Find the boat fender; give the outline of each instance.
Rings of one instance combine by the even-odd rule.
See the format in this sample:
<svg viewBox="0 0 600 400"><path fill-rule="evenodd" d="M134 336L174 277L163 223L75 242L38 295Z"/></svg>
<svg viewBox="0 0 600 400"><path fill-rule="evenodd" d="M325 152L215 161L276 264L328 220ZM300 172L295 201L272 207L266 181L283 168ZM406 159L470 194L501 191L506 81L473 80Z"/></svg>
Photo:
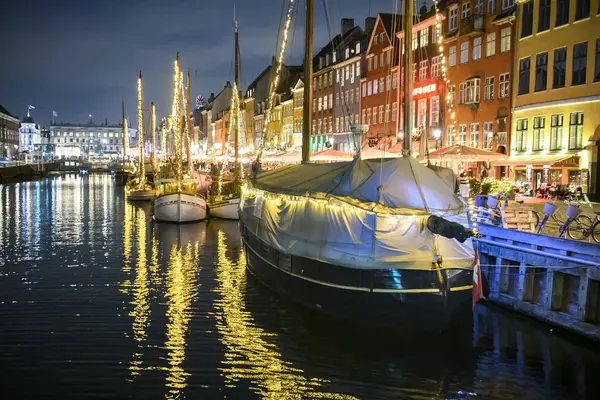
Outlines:
<svg viewBox="0 0 600 400"><path fill-rule="evenodd" d="M471 229L467 228L460 224L455 222L448 221L440 217L431 214L427 221L427 227L432 233L441 235L441 236L452 239L456 239L462 243L466 241L469 237L473 236L473 232Z"/></svg>

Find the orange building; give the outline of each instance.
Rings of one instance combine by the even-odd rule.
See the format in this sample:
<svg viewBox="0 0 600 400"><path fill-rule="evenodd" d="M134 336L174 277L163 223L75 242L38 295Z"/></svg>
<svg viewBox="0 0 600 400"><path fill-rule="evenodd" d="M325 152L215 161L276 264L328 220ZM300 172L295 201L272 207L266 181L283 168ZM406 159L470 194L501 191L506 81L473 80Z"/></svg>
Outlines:
<svg viewBox="0 0 600 400"><path fill-rule="evenodd" d="M394 141L397 134L396 128L398 73L398 57L399 41L396 37L396 33L402 29L402 15L380 13L377 17L369 42L366 53L366 74L361 80L361 119L363 124L369 126L366 135L366 139L371 147Z"/></svg>
<svg viewBox="0 0 600 400"><path fill-rule="evenodd" d="M445 11L444 32L446 32L444 49L446 58L448 82L446 108L447 115L443 146L458 144L495 151L504 154L508 153L510 125L512 60L514 48L514 18L515 8L513 0L449 0ZM497 173L496 177L504 176L505 172L503 167Z"/></svg>
<svg viewBox="0 0 600 400"><path fill-rule="evenodd" d="M319 53L313 58L313 121L310 151L315 152L324 150L333 133L333 70L332 66L335 47L336 38L335 38L321 49ZM339 41L339 36L336 40Z"/></svg>
<svg viewBox="0 0 600 400"><path fill-rule="evenodd" d="M438 41L441 33L437 27L437 19L435 9L433 8L429 11L423 9L418 19L414 21L411 46L413 54L412 77L413 86L411 95L412 101L412 151L415 156L424 157L427 151L433 151L441 145L441 133L443 125L444 117L441 107L445 88L442 70L442 57L440 53ZM398 117L393 119L397 122L396 130L403 133L403 113L404 93L403 89L398 92ZM403 54L400 58L401 67L398 75L402 86L404 81ZM404 31L397 32L398 42L403 43Z"/></svg>

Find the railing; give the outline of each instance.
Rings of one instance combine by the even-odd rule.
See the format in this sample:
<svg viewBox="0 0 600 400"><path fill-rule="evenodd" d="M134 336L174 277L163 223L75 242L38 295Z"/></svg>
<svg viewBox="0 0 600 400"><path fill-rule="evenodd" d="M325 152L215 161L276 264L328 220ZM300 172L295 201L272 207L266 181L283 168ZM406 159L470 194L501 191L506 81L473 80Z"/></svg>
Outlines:
<svg viewBox="0 0 600 400"><path fill-rule="evenodd" d="M461 19L461 23L460 32L461 35L467 35L480 33L484 31L484 14L472 14L465 18Z"/></svg>
<svg viewBox="0 0 600 400"><path fill-rule="evenodd" d="M574 241L526 232L510 230L490 225L480 224L480 231L482 236L477 242L479 250L482 273L487 279L489 290L488 300L503 306L582 335L600 342L600 245Z"/></svg>

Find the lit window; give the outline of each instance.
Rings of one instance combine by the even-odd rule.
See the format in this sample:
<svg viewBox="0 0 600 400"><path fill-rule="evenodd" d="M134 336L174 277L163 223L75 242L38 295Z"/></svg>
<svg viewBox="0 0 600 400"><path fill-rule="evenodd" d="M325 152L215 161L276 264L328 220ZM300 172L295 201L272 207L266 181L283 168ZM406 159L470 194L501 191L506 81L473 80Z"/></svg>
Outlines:
<svg viewBox="0 0 600 400"><path fill-rule="evenodd" d="M500 75L499 80L499 93L498 97L501 98L508 98L509 94L510 81L509 74L510 73L504 73Z"/></svg>
<svg viewBox="0 0 600 400"><path fill-rule="evenodd" d="M493 77L486 77L485 80L485 87L484 100L493 100L494 96L494 90L495 78Z"/></svg>
<svg viewBox="0 0 600 400"><path fill-rule="evenodd" d="M458 136L459 141L458 144L461 145L466 145L466 139L467 135L466 130L467 132L467 128L466 124L463 124L459 125L459 138Z"/></svg>
<svg viewBox="0 0 600 400"><path fill-rule="evenodd" d="M392 121L396 121L397 117L397 102L393 102L392 105Z"/></svg>
<svg viewBox="0 0 600 400"><path fill-rule="evenodd" d="M495 32L487 35L486 40L486 57L490 57L495 55L496 45L496 34Z"/></svg>
<svg viewBox="0 0 600 400"><path fill-rule="evenodd" d="M545 117L534 117L533 122L533 136L532 151L539 151L543 150L544 140Z"/></svg>
<svg viewBox="0 0 600 400"><path fill-rule="evenodd" d="M442 57L441 56L437 56L432 58L431 73L431 77L439 77L441 74L441 61Z"/></svg>
<svg viewBox="0 0 600 400"><path fill-rule="evenodd" d="M449 12L449 31L453 31L457 29L458 27L458 5L454 5L450 7Z"/></svg>
<svg viewBox="0 0 600 400"><path fill-rule="evenodd" d="M376 78L373 82L373 94L377 94L378 92L378 81Z"/></svg>
<svg viewBox="0 0 600 400"><path fill-rule="evenodd" d="M516 136L515 141L515 150L518 152L522 152L526 151L527 147L527 139L528 123L528 119L524 118L526 119L521 119L517 120Z"/></svg>
<svg viewBox="0 0 600 400"><path fill-rule="evenodd" d="M453 46L449 48L449 67L456 66L456 46Z"/></svg>
<svg viewBox="0 0 600 400"><path fill-rule="evenodd" d="M473 60L477 60L481 58L481 49L482 39L480 38L475 38L473 42Z"/></svg>
<svg viewBox="0 0 600 400"><path fill-rule="evenodd" d="M469 54L469 42L465 42L461 43L461 48L460 63L463 64L468 62Z"/></svg>
<svg viewBox="0 0 600 400"><path fill-rule="evenodd" d="M379 108L379 123L383 123L384 122L383 119L384 113L383 109L383 105L380 105Z"/></svg>
<svg viewBox="0 0 600 400"><path fill-rule="evenodd" d="M419 80L426 80L428 79L428 75L429 65L428 60L424 60L419 63Z"/></svg>
<svg viewBox="0 0 600 400"><path fill-rule="evenodd" d="M480 78L474 78L466 81L460 84L460 104L474 104L479 103L480 99Z"/></svg>
<svg viewBox="0 0 600 400"><path fill-rule="evenodd" d="M367 86L368 86L367 94L368 96L372 95L372 81L369 81Z"/></svg>
<svg viewBox="0 0 600 400"><path fill-rule="evenodd" d="M487 149L491 149L492 147L493 135L493 122L485 122L484 125L484 148Z"/></svg>
<svg viewBox="0 0 600 400"><path fill-rule="evenodd" d="M455 142L455 134L456 134L454 126L448 126L447 129L446 142L446 146L453 146Z"/></svg>
<svg viewBox="0 0 600 400"><path fill-rule="evenodd" d="M550 150L560 150L562 147L563 120L564 118L562 114L551 115L551 123L550 146Z"/></svg>
<svg viewBox="0 0 600 400"><path fill-rule="evenodd" d="M503 28L501 31L501 52L505 52L510 51L511 47L511 42L510 44L511 38L511 27L506 27L508 28Z"/></svg>
<svg viewBox="0 0 600 400"><path fill-rule="evenodd" d="M448 88L447 100L448 104L449 107L453 107L455 104L455 93L456 89L455 85L449 85Z"/></svg>
<svg viewBox="0 0 600 400"><path fill-rule="evenodd" d="M584 114L581 112L570 113L569 138L569 149L579 149L583 148L583 140L582 142L583 134L583 130Z"/></svg>
<svg viewBox="0 0 600 400"><path fill-rule="evenodd" d="M427 27L419 31L420 45L420 47L424 47L428 45L429 33L429 27Z"/></svg>
<svg viewBox="0 0 600 400"><path fill-rule="evenodd" d="M439 124L440 107L439 106L439 96L432 96L430 99L430 125L433 126L438 126Z"/></svg>
<svg viewBox="0 0 600 400"><path fill-rule="evenodd" d="M479 147L479 123L471 123L470 128L470 147L476 148Z"/></svg>

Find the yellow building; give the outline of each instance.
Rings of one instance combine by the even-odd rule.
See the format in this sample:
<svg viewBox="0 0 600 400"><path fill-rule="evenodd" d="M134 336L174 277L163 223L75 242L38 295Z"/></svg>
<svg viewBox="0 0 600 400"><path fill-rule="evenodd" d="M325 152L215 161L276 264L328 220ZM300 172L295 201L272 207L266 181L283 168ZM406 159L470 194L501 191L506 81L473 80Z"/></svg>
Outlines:
<svg viewBox="0 0 600 400"><path fill-rule="evenodd" d="M291 147L297 147L302 145L303 116L304 87L303 81L299 79L291 90L293 95L293 127L292 140Z"/></svg>
<svg viewBox="0 0 600 400"><path fill-rule="evenodd" d="M282 122L281 143L281 147L286 149L292 147L293 129L293 94L290 94L285 97L281 104L282 106Z"/></svg>
<svg viewBox="0 0 600 400"><path fill-rule="evenodd" d="M244 100L244 108L243 113L245 117L245 142L243 145L247 147L251 153L254 151L255 143L254 121L255 103L255 99L252 97L246 97Z"/></svg>
<svg viewBox="0 0 600 400"><path fill-rule="evenodd" d="M512 79L512 109L510 159L503 164L510 166L510 176L519 184L533 191L554 184L570 185L581 188L592 196L598 192L599 180L597 169L598 147L600 140L600 40L600 9L599 0L517 0L515 51Z"/></svg>
<svg viewBox="0 0 600 400"><path fill-rule="evenodd" d="M271 109L270 117L268 121L266 121L267 125L267 135L265 139L265 144L269 147L273 147L277 148L281 147L281 143L282 135L281 137L282 127L282 104L280 103L275 106Z"/></svg>

